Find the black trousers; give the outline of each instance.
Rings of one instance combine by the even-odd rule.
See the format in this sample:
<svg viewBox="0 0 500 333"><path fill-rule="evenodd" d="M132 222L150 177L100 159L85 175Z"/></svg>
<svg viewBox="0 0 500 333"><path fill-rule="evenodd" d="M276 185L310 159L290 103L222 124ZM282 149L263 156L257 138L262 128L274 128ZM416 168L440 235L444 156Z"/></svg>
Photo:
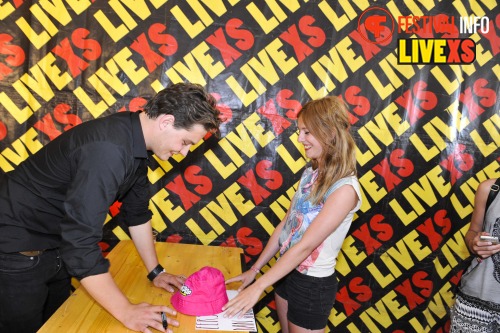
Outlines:
<svg viewBox="0 0 500 333"><path fill-rule="evenodd" d="M29 257L19 254L8 254L0 253L0 333L35 333L69 296L71 289L71 278L67 272L60 257L58 250L49 250L38 256Z"/></svg>

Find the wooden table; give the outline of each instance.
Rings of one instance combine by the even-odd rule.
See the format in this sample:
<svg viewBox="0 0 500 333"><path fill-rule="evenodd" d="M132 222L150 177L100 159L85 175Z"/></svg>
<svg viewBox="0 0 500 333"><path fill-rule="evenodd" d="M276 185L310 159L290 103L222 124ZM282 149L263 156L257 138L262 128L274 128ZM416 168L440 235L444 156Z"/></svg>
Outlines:
<svg viewBox="0 0 500 333"><path fill-rule="evenodd" d="M243 250L238 248L157 242L156 247L159 261L169 273L188 276L205 266L212 266L222 271L226 279L236 276L242 272L242 256ZM124 326L93 300L83 287L79 287L73 293L44 325L38 332L40 333L103 332L111 333L118 332L133 332ZM113 276L118 286L133 303L147 302L151 304L171 306L170 299L172 294L163 289L154 287L146 278L147 272L131 240L125 240L120 242L107 256L111 264L110 272ZM178 328L172 327L174 332L207 332L213 333L222 331L207 331L195 330L195 317L178 313L177 320L181 323ZM229 284L226 289L237 289L239 284ZM154 329L150 330L158 332Z"/></svg>

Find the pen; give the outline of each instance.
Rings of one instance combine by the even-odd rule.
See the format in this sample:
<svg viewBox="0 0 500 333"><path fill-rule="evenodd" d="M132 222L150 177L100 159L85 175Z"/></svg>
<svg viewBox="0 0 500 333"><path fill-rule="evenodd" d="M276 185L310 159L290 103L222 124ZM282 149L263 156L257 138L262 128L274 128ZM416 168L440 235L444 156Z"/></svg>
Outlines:
<svg viewBox="0 0 500 333"><path fill-rule="evenodd" d="M164 312L161 312L162 322L163 328L166 329L167 329L168 325L167 318Z"/></svg>

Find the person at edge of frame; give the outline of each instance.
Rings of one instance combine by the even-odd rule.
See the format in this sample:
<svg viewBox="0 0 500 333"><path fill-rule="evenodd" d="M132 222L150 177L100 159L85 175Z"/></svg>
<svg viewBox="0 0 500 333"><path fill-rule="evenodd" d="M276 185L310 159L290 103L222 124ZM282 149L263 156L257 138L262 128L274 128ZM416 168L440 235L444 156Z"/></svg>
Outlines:
<svg viewBox="0 0 500 333"><path fill-rule="evenodd" d="M0 332L36 332L43 324L70 295L71 277L75 277L96 301L128 329L149 333L151 327L161 332L172 332L171 328L165 329L161 314L168 314L168 325L179 326L174 309L164 306L144 303L132 304L117 286L109 272L109 261L103 257L99 244L102 237L102 227L110 206L117 200L122 202L120 216L128 227L132 239L148 272L147 276L155 286L172 292L184 283L185 277L168 274L159 263L152 238L151 213L148 208L150 189L147 173L150 158L153 153L161 160L167 160L174 154L186 155L191 147L201 140L210 132L218 136L220 121L215 99L198 84L178 83L166 87L149 100L142 112L121 112L80 124L57 137L10 172L0 175Z"/></svg>
<svg viewBox="0 0 500 333"><path fill-rule="evenodd" d="M462 275L455 302L450 311L450 333L500 333L500 243L481 240L480 236L495 236L497 241L500 236L500 195L496 195L486 211L486 203L492 187L495 192L500 189L495 183L496 179L489 179L480 183L476 192L474 202L474 208L469 228L465 236L465 242L471 254L475 256L468 267Z"/></svg>
<svg viewBox="0 0 500 333"><path fill-rule="evenodd" d="M350 132L347 109L345 103L332 95L306 103L298 113L298 140L304 147L306 156L312 161L302 174L299 185L286 216L276 228L265 248L253 266L241 275L228 279L227 283L238 281L242 282L238 295L227 303L223 308L227 317L244 314L254 306L265 289L274 284L276 306L282 332L324 332L334 303L338 285L335 269L337 257L353 219L353 215L361 207L361 194L356 172L355 144ZM259 271L279 250L280 256L277 262L264 274L252 283Z"/></svg>

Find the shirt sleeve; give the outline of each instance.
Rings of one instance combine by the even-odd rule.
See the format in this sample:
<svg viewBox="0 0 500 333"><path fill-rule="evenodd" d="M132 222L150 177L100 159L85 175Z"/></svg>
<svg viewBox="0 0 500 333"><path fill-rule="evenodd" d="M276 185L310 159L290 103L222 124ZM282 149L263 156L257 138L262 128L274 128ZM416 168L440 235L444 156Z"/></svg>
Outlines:
<svg viewBox="0 0 500 333"><path fill-rule="evenodd" d="M120 212L121 218L127 226L134 226L146 223L152 218L152 213L149 209L150 191L150 184L147 175L147 160L142 160L137 171L137 180L129 191L125 195L122 199L122 204Z"/></svg>
<svg viewBox="0 0 500 333"><path fill-rule="evenodd" d="M61 224L61 234L62 238L61 255L67 267L69 273L73 276L80 279L88 276L100 274L107 272L109 268L109 262L103 257L102 252L98 244L102 239L102 227L110 206L114 200L120 185L124 181L127 171L130 167L125 149L109 142L96 142L79 147L70 157L71 169L74 173L72 181L67 190L64 204L65 216Z"/></svg>
<svg viewBox="0 0 500 333"><path fill-rule="evenodd" d="M361 200L362 196L361 195L359 183L356 177L353 177L349 176L339 180L330 187L326 193L323 198L323 202L325 202L330 195L336 190L342 186L347 184L352 186L354 189L358 197L358 199L357 203L355 207L352 211L353 212L358 211L361 206Z"/></svg>

